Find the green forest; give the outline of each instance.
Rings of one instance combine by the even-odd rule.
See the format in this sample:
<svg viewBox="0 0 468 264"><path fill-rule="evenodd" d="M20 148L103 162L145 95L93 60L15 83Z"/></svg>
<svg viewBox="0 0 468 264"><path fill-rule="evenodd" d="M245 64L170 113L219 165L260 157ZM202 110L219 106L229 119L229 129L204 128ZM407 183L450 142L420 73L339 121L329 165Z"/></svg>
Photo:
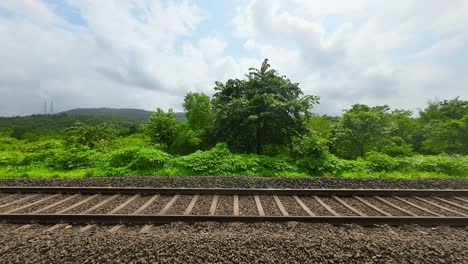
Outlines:
<svg viewBox="0 0 468 264"><path fill-rule="evenodd" d="M468 102L457 98L429 101L426 107L415 113L402 109L393 109L388 105L376 106L356 104L344 110L342 116L336 117L314 114L314 106L321 103L319 95L305 95L299 85L270 67L266 59L259 69L251 68L243 79L231 79L224 83L216 82L213 96L193 92L187 93L182 104L185 114L158 108L145 120L141 119L142 112L137 117L127 116L73 114L36 115L24 117L0 117L0 176L5 177L83 177L106 176L158 175L180 176L205 175L272 176L403 177L468 177Z"/></svg>

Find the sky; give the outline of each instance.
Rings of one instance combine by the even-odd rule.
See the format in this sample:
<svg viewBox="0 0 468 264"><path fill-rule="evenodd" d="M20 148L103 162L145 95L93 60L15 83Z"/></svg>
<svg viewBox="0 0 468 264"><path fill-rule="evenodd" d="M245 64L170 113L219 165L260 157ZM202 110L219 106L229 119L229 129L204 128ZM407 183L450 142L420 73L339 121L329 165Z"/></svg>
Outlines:
<svg viewBox="0 0 468 264"><path fill-rule="evenodd" d="M203 92L212 96L215 81L224 82L232 78L243 78L250 67L259 68L264 58L268 58L271 66L281 74L298 83L306 95L320 95L320 104L311 111L322 114L339 115L353 104L386 105L415 112L426 107L428 100L440 100L456 98L468 100L468 0L462 0L283 0L242 0L220 1L216 0L182 1L131 0L0 0L0 116L30 115L43 112L44 101L53 102L55 112L77 108L106 107L154 110L158 107L179 111L186 92Z"/></svg>

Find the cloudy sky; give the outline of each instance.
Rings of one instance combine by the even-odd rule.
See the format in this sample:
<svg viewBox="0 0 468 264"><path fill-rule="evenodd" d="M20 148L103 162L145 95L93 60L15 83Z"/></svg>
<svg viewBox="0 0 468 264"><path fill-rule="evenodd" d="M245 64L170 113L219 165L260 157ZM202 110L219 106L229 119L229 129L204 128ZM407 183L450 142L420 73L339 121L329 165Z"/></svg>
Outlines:
<svg viewBox="0 0 468 264"><path fill-rule="evenodd" d="M230 78L241 78L251 66L259 67L264 57L269 59L272 66L282 74L299 83L306 94L320 95L321 101L315 112L337 115L355 102L377 105L387 104L393 107L414 110L424 107L429 99L468 98L468 0L392 0L236 0L232 1L202 0L198 1L116 0L0 0L0 115L5 116L41 113L44 100L54 101L56 111L88 107L140 108L150 110L160 107L180 110L184 94L190 91L213 93L214 81L225 81Z"/></svg>

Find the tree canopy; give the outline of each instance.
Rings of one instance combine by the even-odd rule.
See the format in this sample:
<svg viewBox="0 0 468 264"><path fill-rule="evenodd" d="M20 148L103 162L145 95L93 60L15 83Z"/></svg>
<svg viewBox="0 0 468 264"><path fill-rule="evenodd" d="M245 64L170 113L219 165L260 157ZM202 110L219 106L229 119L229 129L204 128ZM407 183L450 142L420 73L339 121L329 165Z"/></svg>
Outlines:
<svg viewBox="0 0 468 264"><path fill-rule="evenodd" d="M298 83L292 82L284 76L280 76L276 70L271 69L266 58L260 69L250 68L246 80L230 79L224 84L216 81L215 93L212 101L214 112L216 116L215 125L215 134L218 140L227 142L229 146L239 151L263 154L263 146L267 144L276 145L287 145L291 144L293 137L300 136L306 131L305 122L310 115L309 111L315 103L319 102L319 97L310 95L304 97Z"/></svg>

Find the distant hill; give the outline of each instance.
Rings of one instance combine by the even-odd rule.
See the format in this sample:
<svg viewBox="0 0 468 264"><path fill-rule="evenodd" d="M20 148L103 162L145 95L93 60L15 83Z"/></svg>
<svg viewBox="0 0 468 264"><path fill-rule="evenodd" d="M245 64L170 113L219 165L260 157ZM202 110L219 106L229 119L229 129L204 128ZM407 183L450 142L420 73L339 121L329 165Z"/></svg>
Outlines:
<svg viewBox="0 0 468 264"><path fill-rule="evenodd" d="M40 134L47 134L51 131L63 131L64 129L72 126L79 122L90 125L95 125L105 123L112 124L120 127L127 128L135 124L143 123L147 121L152 112L139 109L123 109L101 108L88 108L84 109L75 109L55 114L22 116L10 117L0 117L0 133L7 131L15 127L23 127L28 129L29 131ZM181 121L186 120L185 113L176 113L176 118Z"/></svg>
<svg viewBox="0 0 468 264"><path fill-rule="evenodd" d="M111 108L79 108L66 111L60 113L63 114L78 116L102 116L120 118L126 119L130 121L141 122L146 122L151 114L153 112L140 109L122 108L123 109ZM185 113L181 112L176 113L176 118L181 121L185 120Z"/></svg>

